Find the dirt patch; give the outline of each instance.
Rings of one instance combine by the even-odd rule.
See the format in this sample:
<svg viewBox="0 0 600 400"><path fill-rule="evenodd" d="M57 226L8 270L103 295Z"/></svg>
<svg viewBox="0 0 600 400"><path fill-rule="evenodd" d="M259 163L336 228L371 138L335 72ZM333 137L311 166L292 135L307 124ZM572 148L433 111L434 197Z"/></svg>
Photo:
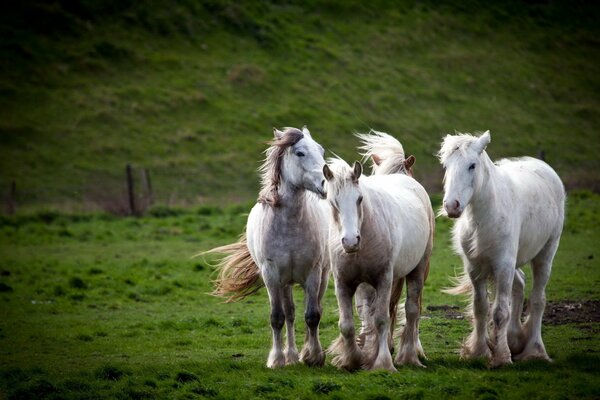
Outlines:
<svg viewBox="0 0 600 400"><path fill-rule="evenodd" d="M586 324L600 322L600 301L595 300L591 301L574 301L569 300L565 301L551 301L546 304L544 319L544 324L555 325L560 325L573 323ZM448 305L430 305L425 308L430 312L440 312L445 318L452 319L464 319L464 315L460 307ZM595 331L594 327L582 325L583 328ZM522 317L527 315L525 310Z"/></svg>
<svg viewBox="0 0 600 400"><path fill-rule="evenodd" d="M464 314L460 310L459 306L441 305L430 305L425 308L429 311L434 312L442 312L445 318L452 319L464 319Z"/></svg>
<svg viewBox="0 0 600 400"><path fill-rule="evenodd" d="M544 315L544 323L551 325L560 325L572 323L581 323L600 322L600 301L586 301L582 302L572 301L560 301L556 302L547 302Z"/></svg>

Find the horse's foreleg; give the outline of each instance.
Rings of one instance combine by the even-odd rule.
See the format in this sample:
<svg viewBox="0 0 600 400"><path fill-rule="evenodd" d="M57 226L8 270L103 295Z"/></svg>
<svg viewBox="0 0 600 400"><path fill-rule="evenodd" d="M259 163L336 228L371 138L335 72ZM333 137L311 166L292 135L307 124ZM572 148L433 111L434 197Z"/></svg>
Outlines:
<svg viewBox="0 0 600 400"><path fill-rule="evenodd" d="M374 327L372 308L376 293L374 288L366 283L362 283L357 288L355 296L355 300L356 308L361 324L360 332L357 338L357 342L361 348L372 346L376 336Z"/></svg>
<svg viewBox="0 0 600 400"><path fill-rule="evenodd" d="M508 343L508 328L510 316L510 299L515 272L514 263L506 263L498 266L494 270L494 276L496 291L492 314L493 324L493 333L492 337L493 343L491 366L496 367L512 363L510 349Z"/></svg>
<svg viewBox="0 0 600 400"><path fill-rule="evenodd" d="M284 352L286 364L290 365L298 362L299 358L295 340L295 331L294 327L295 313L295 308L292 291L292 285L287 285L282 290L283 307L285 318L287 343Z"/></svg>
<svg viewBox="0 0 600 400"><path fill-rule="evenodd" d="M310 274L305 284L305 320L307 328L304 347L303 347L300 358L306 364L310 366L322 366L325 361L325 354L319 340L319 325L322 312L321 301L322 293L320 289L322 282L322 276L320 272L320 268L315 268L314 272Z"/></svg>
<svg viewBox="0 0 600 400"><path fill-rule="evenodd" d="M421 310L421 299L424 282L426 265L429 261L427 259L407 275L406 279L407 285L407 296L405 306L406 324L401 336L400 345L400 350L396 357L395 362L399 365L409 364L424 367L419 360L419 355L425 356L419 337L419 318Z"/></svg>
<svg viewBox="0 0 600 400"><path fill-rule="evenodd" d="M282 301L282 288L277 284L273 284L267 279L264 280L268 291L271 309L270 320L272 331L272 348L268 356L267 367L272 368L283 367L285 364L285 357L283 351L283 342L282 331L285 320L285 316Z"/></svg>
<svg viewBox="0 0 600 400"><path fill-rule="evenodd" d="M542 250L532 261L532 266L533 284L528 309L529 314L525 323L524 328L526 344L522 352L514 357L515 360L536 359L551 360L546 351L541 335L541 327L543 314L545 307L545 288L551 272L552 262L558 246L559 238L555 238L550 240Z"/></svg>
<svg viewBox="0 0 600 400"><path fill-rule="evenodd" d="M375 286L376 292L375 300L373 304L374 320L375 327L377 334L378 345L376 350L376 354L369 355L373 360L370 369L385 369L391 371L396 371L392 361L388 340L390 321L389 307L393 274L391 266L389 270Z"/></svg>
<svg viewBox="0 0 600 400"><path fill-rule="evenodd" d="M515 273L512 290L511 310L509 327L508 328L508 342L510 350L513 355L520 353L522 351L525 344L525 339L523 329L521 322L521 317L523 310L524 293L525 283L525 275L522 270L517 269Z"/></svg>
<svg viewBox="0 0 600 400"><path fill-rule="evenodd" d="M489 358L492 356L488 345L487 336L488 310L487 285L486 277L479 276L477 271L469 270L470 277L473 284L473 296L472 300L473 314L473 321L474 329L470 335L463 344L461 351L461 357L467 359L478 358L482 357Z"/></svg>
<svg viewBox="0 0 600 400"><path fill-rule="evenodd" d="M355 287L351 287L340 281L336 281L336 294L340 316L339 321L339 327L341 336L333 342L328 351L333 355L332 364L339 368L343 368L349 370L356 370L362 366L362 353L356 342L352 308L352 298L356 289Z"/></svg>

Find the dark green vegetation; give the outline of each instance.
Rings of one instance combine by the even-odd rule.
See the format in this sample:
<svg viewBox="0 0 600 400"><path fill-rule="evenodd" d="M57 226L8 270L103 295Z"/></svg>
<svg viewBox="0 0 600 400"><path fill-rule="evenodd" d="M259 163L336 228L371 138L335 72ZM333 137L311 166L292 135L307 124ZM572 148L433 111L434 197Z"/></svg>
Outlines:
<svg viewBox="0 0 600 400"><path fill-rule="evenodd" d="M21 1L0 13L0 194L15 180L19 205L82 208L121 191L124 164L150 168L158 200L178 205L246 201L256 196L255 167L273 126L309 126L315 136L327 148L350 160L355 158L353 132L374 128L395 134L418 159L416 171L429 187L439 189L439 168L433 156L444 133L492 129L491 156L537 155L540 148L570 186L598 187L600 101L599 7L591 1L539 2L442 2L330 1L242 2L225 0L197 1Z"/></svg>
<svg viewBox="0 0 600 400"><path fill-rule="evenodd" d="M463 304L460 299L440 293L460 264L449 248L449 220L438 219L435 249L430 277L425 288L421 338L429 358L426 369L402 368L399 373L375 372L342 373L329 365L316 370L299 365L272 372L264 366L270 343L268 304L264 289L242 303L226 304L208 295L212 270L206 260L189 258L198 251L235 240L245 223L247 207L219 208L207 207L184 211L161 212L152 217L118 219L101 215L66 215L46 213L0 219L0 398L14 399L115 398L121 399L208 398L321 398L325 399L470 398L492 399L497 398L599 398L600 344L598 311L600 272L597 238L600 234L600 196L584 191L570 195L567 224L546 295L560 315L546 319L544 336L553 364L525 362L498 370L488 370L482 362L460 362L456 353L460 340L470 331L468 321L459 318ZM325 299L321 338L327 346L337 334L336 304L331 284ZM301 292L296 290L299 344L303 335ZM589 314L589 305L596 305L596 310Z"/></svg>

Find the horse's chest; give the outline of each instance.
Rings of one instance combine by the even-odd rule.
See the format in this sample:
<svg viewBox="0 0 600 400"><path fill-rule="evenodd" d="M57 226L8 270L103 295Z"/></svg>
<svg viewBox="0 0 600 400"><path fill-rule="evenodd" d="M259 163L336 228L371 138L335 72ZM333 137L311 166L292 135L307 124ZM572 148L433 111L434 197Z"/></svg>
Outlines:
<svg viewBox="0 0 600 400"><path fill-rule="evenodd" d="M277 271L283 281L287 281L302 282L313 267L317 266L322 258L324 237L323 239L318 231L299 224L295 226L284 224L274 225L262 242L262 247L263 263L271 269Z"/></svg>

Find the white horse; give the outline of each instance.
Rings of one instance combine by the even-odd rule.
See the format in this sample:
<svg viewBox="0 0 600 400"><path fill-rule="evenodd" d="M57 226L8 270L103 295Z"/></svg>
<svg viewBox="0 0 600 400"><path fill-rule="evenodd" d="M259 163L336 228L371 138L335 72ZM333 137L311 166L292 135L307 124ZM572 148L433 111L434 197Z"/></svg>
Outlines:
<svg viewBox="0 0 600 400"><path fill-rule="evenodd" d="M552 168L542 161L528 157L512 160L502 160L494 164L484 150L491 140L488 131L479 137L468 135L446 136L439 153L440 162L445 166L443 211L451 218L458 218L453 229L454 246L464 262L464 272L455 288L447 291L453 294L472 293L472 305L474 320L474 330L462 346L462 358L491 357L491 366L510 364L513 360L536 359L549 360L541 336L541 325L545 302L545 287L549 278L553 259L559 243L564 219L565 192L563 184ZM521 267L530 261L532 266L533 284L526 323L521 324L525 281ZM491 340L488 341L488 309L487 280L493 283L495 295L491 317Z"/></svg>
<svg viewBox="0 0 600 400"><path fill-rule="evenodd" d="M361 142L360 150L364 161L371 160L372 175L386 175L400 173L413 177L412 167L417 159L412 155L406 157L402 144L395 138L387 133L372 130L367 134L359 133L355 135ZM371 310L376 294L375 289L366 283L358 285L355 296L356 309L361 321L361 329L357 339L359 346L363 347L367 341L377 340L374 327L373 314ZM396 324L398 303L402 294L404 278L399 278L392 289L390 304L390 333L388 337L388 343L393 354L393 336ZM428 265L423 281L427 279ZM368 347L373 343L367 343Z"/></svg>
<svg viewBox="0 0 600 400"><path fill-rule="evenodd" d="M262 174L262 188L256 205L252 208L247 221L246 234L236 243L211 250L211 252L229 253L218 266L219 273L214 294L236 300L255 292L264 284L268 291L271 306L272 348L268 357L267 366L273 368L296 363L300 358L306 365L319 366L324 364L325 356L319 340L319 324L322 312L321 301L327 285L329 270L327 248L327 216L317 197L325 198L323 168L325 164L322 147L313 140L305 126L303 130L288 127L284 132L274 129L275 137L266 153L266 159L260 170ZM305 321L308 329L303 350L299 356L296 348L294 329L295 308L292 296L292 286L295 282L302 285L305 293ZM287 347L283 349L282 329L285 322L287 333Z"/></svg>
<svg viewBox="0 0 600 400"><path fill-rule="evenodd" d="M341 159L334 159L324 167L328 197L334 222L330 225L330 255L340 315L339 324L341 335L330 347L329 352L334 355L333 364L341 368L353 370L363 366L369 369L384 369L395 371L388 343L390 327L390 301L392 289L402 277L407 279L406 326L401 339L400 348L395 360L397 364L408 364L421 365L418 357L424 354L418 335L418 322L422 289L432 247L434 216L429 197L421 185L412 178L404 174L376 175L361 178L362 165L357 161L352 168ZM356 341L352 309L352 299L358 286L364 282L372 286L377 293L371 308L377 339L373 350L366 346L361 350Z"/></svg>

